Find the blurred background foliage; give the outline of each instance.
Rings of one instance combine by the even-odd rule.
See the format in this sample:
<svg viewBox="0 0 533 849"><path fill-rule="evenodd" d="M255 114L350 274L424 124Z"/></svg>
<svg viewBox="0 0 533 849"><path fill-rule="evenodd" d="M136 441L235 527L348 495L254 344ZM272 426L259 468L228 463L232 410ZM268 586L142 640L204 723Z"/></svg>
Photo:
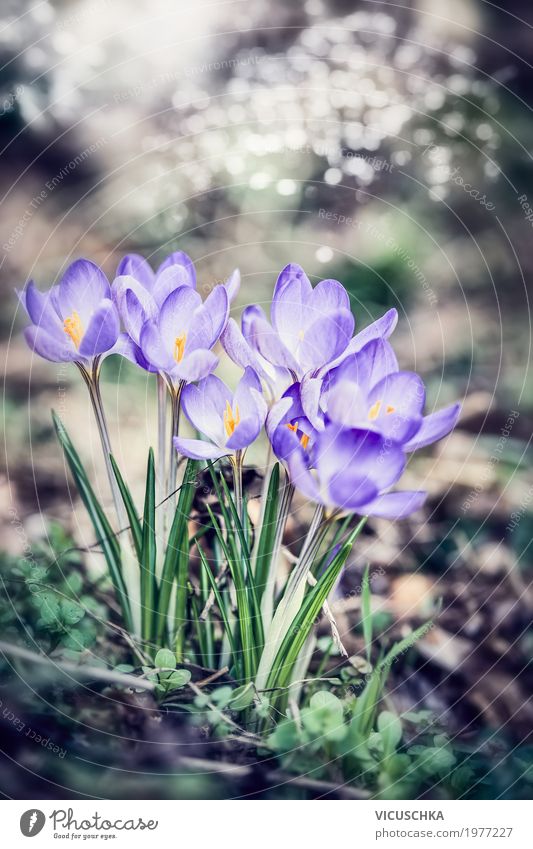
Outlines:
<svg viewBox="0 0 533 849"><path fill-rule="evenodd" d="M376 607L402 634L433 601L445 599L439 626L423 639L408 693L398 669L397 697L405 708L421 701L446 714L453 729L500 729L513 740L524 741L531 732L530 690L533 502L530 445L533 417L529 293L533 262L528 204L533 204L530 116L533 46L529 8L515 0L502 7L480 0L415 0L398 6L376 0L264 0L199 3L139 0L134 8L124 0L76 0L69 2L4 0L0 22L0 106L2 222L0 342L3 354L5 447L0 470L3 546L9 556L20 553L22 538L56 544L57 522L83 547L92 543L90 527L70 485L52 431L49 409L55 406L74 436L105 503L110 503L88 401L75 371L32 358L19 334L24 321L12 290L30 278L47 288L74 257L94 258L112 276L122 253L136 250L156 261L178 247L195 258L203 293L239 266L243 281L238 305L268 302L278 271L289 261L301 263L313 280L335 276L348 287L359 328L393 305L401 313L396 338L402 368L419 370L427 380L430 408L460 398L464 405L460 427L444 444L414 459L411 478L430 489L425 525L374 523L367 550L346 572L347 588L360 581L365 557L388 574L373 584ZM114 357L104 367L104 392L120 466L127 469L134 490L141 481L147 445L155 440L154 386L147 376ZM83 558L93 581L103 573L99 556ZM225 362L221 369L230 380L236 371Z"/></svg>

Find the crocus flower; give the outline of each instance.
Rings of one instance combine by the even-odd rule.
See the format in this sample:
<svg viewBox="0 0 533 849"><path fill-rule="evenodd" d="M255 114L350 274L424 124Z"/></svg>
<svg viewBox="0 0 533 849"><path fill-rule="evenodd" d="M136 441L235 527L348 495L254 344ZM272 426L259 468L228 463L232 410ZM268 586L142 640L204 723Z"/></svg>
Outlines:
<svg viewBox="0 0 533 849"><path fill-rule="evenodd" d="M55 362L75 362L90 370L96 359L113 352L120 331L119 318L116 308L111 299L111 289L106 276L98 266L86 259L79 259L69 266L58 285L54 286L46 293L39 292L32 280L18 295L32 323L23 333L30 348L43 358Z"/></svg>
<svg viewBox="0 0 533 849"><path fill-rule="evenodd" d="M336 280L322 280L314 289L301 267L295 264L289 264L281 271L275 287L271 309L271 324L257 307L251 319L247 334L249 345L273 366L288 370L296 381L339 357L345 350L352 336L354 325L354 319L351 312L348 294L342 285Z"/></svg>
<svg viewBox="0 0 533 849"><path fill-rule="evenodd" d="M439 411L423 417L426 394L422 379L414 372L400 371L393 351L389 343L382 338L370 341L357 353L349 356L339 365L327 372L321 383L321 390L313 406L309 401L309 395L302 399L302 406L315 429L322 430L328 420L346 428L362 428L374 431L402 446L403 450L409 452L429 444L447 435L455 426L460 410L460 404L453 404Z"/></svg>
<svg viewBox="0 0 533 849"><path fill-rule="evenodd" d="M195 291L196 285L196 273L193 262L186 253L179 251L169 255L154 273L146 259L136 254L126 255L118 265L117 274L112 287L113 299L117 307L126 332L121 336L119 353L149 371L159 371L146 358L140 346L140 337L142 328L147 321L156 321L163 304L170 294L183 285ZM238 291L240 283L239 271L235 270L224 285L230 302L234 299Z"/></svg>
<svg viewBox="0 0 533 849"><path fill-rule="evenodd" d="M406 461L405 455L400 446L375 432L356 428L345 428L332 423L316 434L312 446L294 438L292 430L281 426L276 432L276 447L278 455L284 459L292 484L304 495L311 500L333 510L339 509L365 516L377 516L389 518L403 518L421 507L427 494L422 491L388 491L402 476Z"/></svg>
<svg viewBox="0 0 533 849"><path fill-rule="evenodd" d="M244 450L257 438L265 420L267 408L261 393L261 384L253 369L247 367L233 394L222 380L211 374L197 384L189 384L184 388L181 401L183 410L187 418L196 429L207 437L207 441L178 437L174 437L174 445L179 453L194 459L216 459Z"/></svg>
<svg viewBox="0 0 533 849"><path fill-rule="evenodd" d="M181 286L169 294L155 316L145 321L140 328L139 344L143 357L153 368L162 373L173 386L202 379L212 372L218 364L218 359L211 350L219 338L228 318L229 302L226 287L217 284L203 303L199 294L191 286Z"/></svg>

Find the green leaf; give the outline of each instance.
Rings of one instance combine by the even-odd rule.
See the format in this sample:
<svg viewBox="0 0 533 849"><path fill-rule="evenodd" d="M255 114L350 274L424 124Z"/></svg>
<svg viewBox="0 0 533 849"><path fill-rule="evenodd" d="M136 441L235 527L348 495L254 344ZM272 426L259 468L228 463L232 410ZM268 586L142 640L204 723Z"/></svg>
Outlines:
<svg viewBox="0 0 533 849"><path fill-rule="evenodd" d="M112 467L127 514L135 550L139 562L142 554L142 535L141 524L130 491L121 474L114 457L110 454L110 460Z"/></svg>
<svg viewBox="0 0 533 849"><path fill-rule="evenodd" d="M296 659L323 605L334 585L352 548L354 542L363 527L365 520L361 520L318 580L316 584L305 596L298 612L284 634L282 641L271 667L267 680L266 689L277 687L285 687L288 683Z"/></svg>
<svg viewBox="0 0 533 849"><path fill-rule="evenodd" d="M199 467L199 461L189 460L186 467L168 540L162 571L159 596L157 634L158 641L162 641L165 631L173 583L178 577L178 584L176 604L176 617L178 621L178 627L182 632L185 619L187 593L186 580L188 569L189 552L188 533L188 523L195 492L195 482ZM181 642L182 633L177 642Z"/></svg>
<svg viewBox="0 0 533 849"><path fill-rule="evenodd" d="M206 505L215 532L225 556L229 567L235 588L237 607L237 615L243 658L243 676L246 684L252 680L255 673L256 663L254 637L252 625L252 611L241 560L236 552L230 551L216 517L208 504Z"/></svg>
<svg viewBox="0 0 533 849"><path fill-rule="evenodd" d="M155 572L156 562L155 497L155 470L153 449L150 448L148 458L146 480L146 486L142 530L141 557L140 561L141 577L141 628L142 638L149 643L152 639L153 633L153 619L155 610L156 592L156 576Z"/></svg>
<svg viewBox="0 0 533 849"><path fill-rule="evenodd" d="M78 603L69 600L62 599L60 605L60 616L63 623L68 626L72 626L78 623L84 617L84 610Z"/></svg>
<svg viewBox="0 0 533 849"><path fill-rule="evenodd" d="M254 700L255 692L252 682L237 688L233 692L233 694L229 704L230 709L236 711L241 711L246 709Z"/></svg>
<svg viewBox="0 0 533 849"><path fill-rule="evenodd" d="M387 756L394 754L402 738L402 723L398 716L388 711L384 711L379 714L377 724L378 729L383 745L384 755Z"/></svg>
<svg viewBox="0 0 533 849"><path fill-rule="evenodd" d="M260 531L259 536L255 566L255 581L258 600L260 604L266 584L272 561L273 548L276 535L279 498L280 464L276 463L272 469L268 488L266 506Z"/></svg>
<svg viewBox="0 0 533 849"><path fill-rule="evenodd" d="M400 641L396 643L383 659L379 663L376 668L379 672L383 670L388 671L395 660L401 655L406 652L423 636L431 629L433 622L429 621L413 631Z"/></svg>
<svg viewBox="0 0 533 849"><path fill-rule="evenodd" d="M211 570L201 546L197 545L196 547L202 563L203 568L208 579L216 601L222 619L224 630L230 646L236 667L240 669L240 663L238 659L238 654L232 628L229 620L227 607L221 594L215 577Z"/></svg>
<svg viewBox="0 0 533 849"><path fill-rule="evenodd" d="M90 484L80 459L71 441L63 424L54 411L52 411L54 427L68 464L77 486L78 491L90 517L96 535L97 541L101 547L108 567L110 577L121 608L126 629L133 632L133 625L130 606L126 587L122 573L121 556L119 543Z"/></svg>
<svg viewBox="0 0 533 849"><path fill-rule="evenodd" d="M189 670L180 668L171 672L167 680L168 689L173 689L171 690L179 689L187 685L187 684L191 679L191 673Z"/></svg>
<svg viewBox="0 0 533 849"><path fill-rule="evenodd" d="M156 653L154 661L155 667L166 669L175 669L176 665L176 659L174 654L171 650L167 649L161 649Z"/></svg>
<svg viewBox="0 0 533 849"><path fill-rule="evenodd" d="M369 576L369 565L367 565L363 578L362 585L361 607L362 615L362 624L367 659L370 664L371 659L372 637L372 622L371 599L371 592Z"/></svg>

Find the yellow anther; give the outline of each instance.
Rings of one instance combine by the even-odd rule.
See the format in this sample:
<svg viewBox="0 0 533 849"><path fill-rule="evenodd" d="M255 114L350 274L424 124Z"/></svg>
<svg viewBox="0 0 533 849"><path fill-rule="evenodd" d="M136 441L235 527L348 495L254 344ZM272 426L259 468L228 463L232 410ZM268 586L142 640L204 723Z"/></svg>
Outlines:
<svg viewBox="0 0 533 849"><path fill-rule="evenodd" d="M234 432L240 421L240 415L238 405L235 406L235 411L234 413L228 400L226 402L226 408L223 414L223 421L227 436L230 437Z"/></svg>
<svg viewBox="0 0 533 849"><path fill-rule="evenodd" d="M77 349L79 348L83 335L83 327L78 313L74 310L71 316L65 319L63 323L65 332L71 339Z"/></svg>
<svg viewBox="0 0 533 849"><path fill-rule="evenodd" d="M173 355L176 362L179 363L183 358L187 335L186 333L183 333L175 338Z"/></svg>
<svg viewBox="0 0 533 849"><path fill-rule="evenodd" d="M302 329L300 329L298 333L298 339L301 341L303 341L304 337L304 330Z"/></svg>
<svg viewBox="0 0 533 849"><path fill-rule="evenodd" d="M394 413L396 408L395 407L391 405L387 405L386 410L386 414L389 414Z"/></svg>
<svg viewBox="0 0 533 849"><path fill-rule="evenodd" d="M302 434L300 441L303 448L306 449L309 443L309 436L306 434ZM287 423L288 429L296 433L298 430L299 423L295 422L294 424Z"/></svg>
<svg viewBox="0 0 533 849"><path fill-rule="evenodd" d="M378 416L382 405L382 401L378 400L373 404L368 413L368 419L371 421L375 420Z"/></svg>

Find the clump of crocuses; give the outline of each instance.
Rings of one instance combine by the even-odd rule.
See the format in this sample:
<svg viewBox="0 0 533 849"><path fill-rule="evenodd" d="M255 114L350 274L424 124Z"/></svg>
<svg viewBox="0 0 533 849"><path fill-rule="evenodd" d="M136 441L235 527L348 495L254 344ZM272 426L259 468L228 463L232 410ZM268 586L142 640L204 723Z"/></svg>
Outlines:
<svg viewBox="0 0 533 849"><path fill-rule="evenodd" d="M288 687L294 675L304 678L316 615L323 609L343 653L328 599L367 516L403 519L423 506L425 491L398 488L410 453L450 433L458 418L457 403L425 416L425 388L418 374L400 369L389 339L398 319L393 309L358 333L348 294L340 282L326 278L313 287L300 265L288 264L281 272L275 286L269 317L258 305L247 305L239 322L229 316L241 279L236 270L201 298L193 261L180 250L169 255L156 269L135 253L122 258L112 281L92 261L78 260L67 269L59 284L43 295L31 282L19 295L31 322L24 335L33 352L51 361L75 363L87 384L98 425L117 514L115 529L90 486L88 476L63 425L55 417L57 432L103 551L126 629L140 650L153 657L158 648L172 646L178 663L192 657L199 667L225 669L259 701L269 698L278 711L286 705ZM112 353L128 359L157 383L158 434L156 459L149 449L143 510L136 506L112 452L99 383L101 362ZM292 570L279 570L285 530L295 492L315 506ZM268 446L257 520L253 527L248 506L251 493L243 492L243 470L248 451L258 441ZM199 531L190 520L196 483L201 475L211 478L215 500L206 500ZM229 387L216 373L223 351L242 371ZM230 466L233 487L224 472Z"/></svg>
<svg viewBox="0 0 533 849"><path fill-rule="evenodd" d="M58 284L43 295L31 281L19 295L32 323L24 332L29 346L39 355L54 362L74 361L89 380L97 383L99 362L113 352L160 376L199 435L194 439L172 432L174 450L190 458L213 460L242 454L259 437L266 418L266 433L276 456L282 461L292 484L308 498L331 509L400 519L420 507L425 497L422 491L392 491L404 472L407 454L445 436L454 427L459 413L458 403L424 417L425 388L417 373L401 370L388 339L396 324L398 315L394 309L354 336L355 321L346 289L337 280L323 279L314 288L300 265L291 263L282 270L275 285L269 321L262 308L253 304L243 309L241 327L229 315L230 305L239 290L239 273L234 271L226 284L215 285L203 302L196 288L196 272L192 259L180 251L170 254L154 271L145 258L134 254L122 258L112 284L98 266L83 258L71 264ZM213 375L220 358L212 351L219 341L229 356L244 372L234 391Z"/></svg>

